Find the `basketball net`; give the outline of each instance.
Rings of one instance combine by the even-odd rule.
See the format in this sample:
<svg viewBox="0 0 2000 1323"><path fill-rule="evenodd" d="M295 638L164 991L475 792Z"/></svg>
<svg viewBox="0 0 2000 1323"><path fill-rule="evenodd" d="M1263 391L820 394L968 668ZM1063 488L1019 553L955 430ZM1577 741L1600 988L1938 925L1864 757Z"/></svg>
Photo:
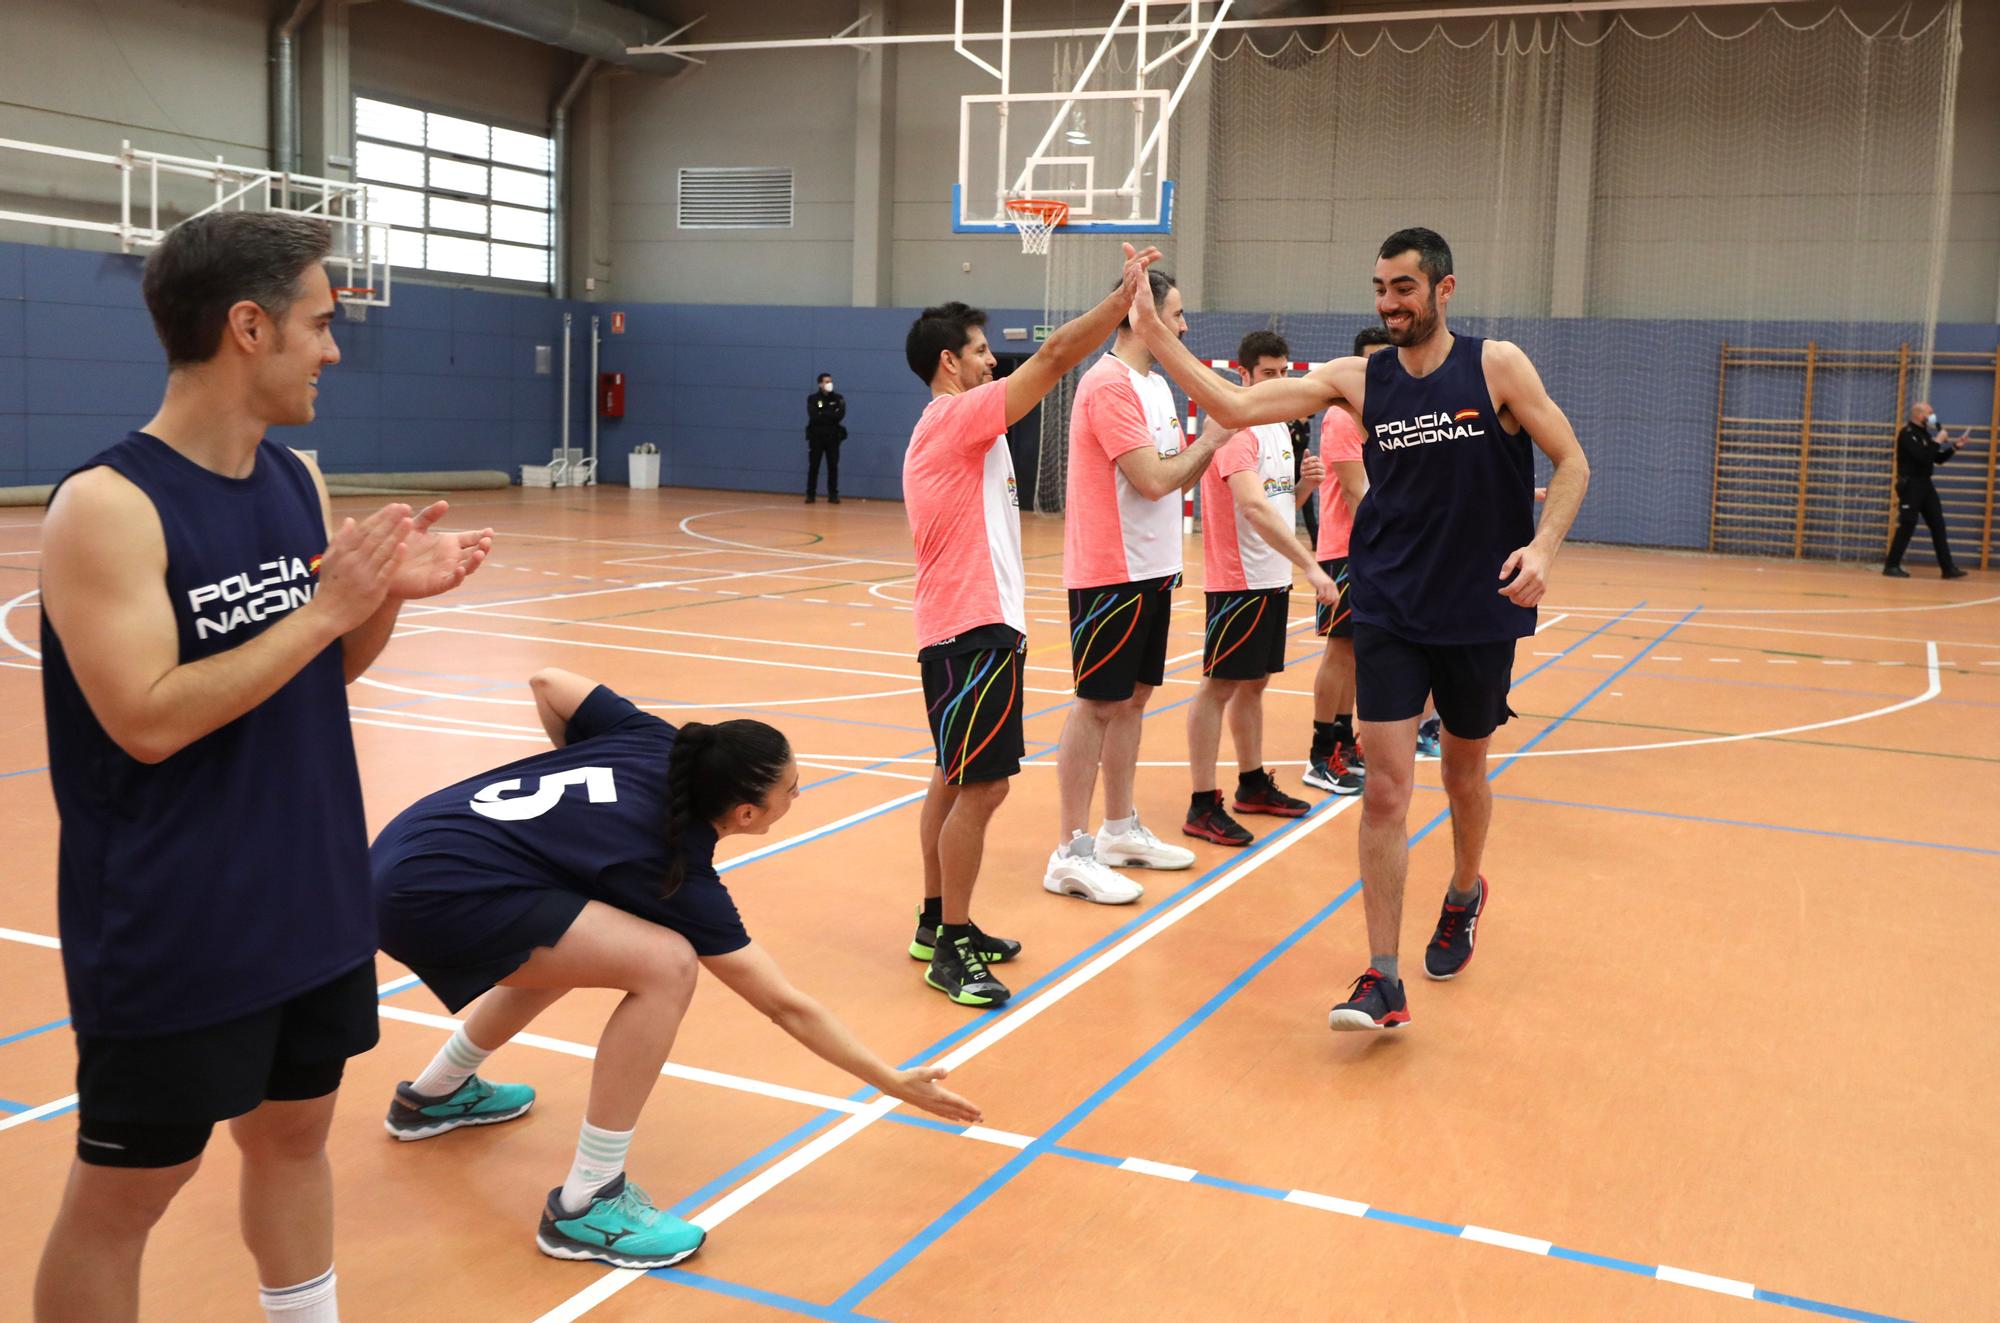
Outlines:
<svg viewBox="0 0 2000 1323"><path fill-rule="evenodd" d="M1070 210L1068 204L1059 201L1035 199L1016 199L1007 201L1006 207L1010 220L1021 235L1023 254L1048 255L1053 232L1066 221Z"/></svg>

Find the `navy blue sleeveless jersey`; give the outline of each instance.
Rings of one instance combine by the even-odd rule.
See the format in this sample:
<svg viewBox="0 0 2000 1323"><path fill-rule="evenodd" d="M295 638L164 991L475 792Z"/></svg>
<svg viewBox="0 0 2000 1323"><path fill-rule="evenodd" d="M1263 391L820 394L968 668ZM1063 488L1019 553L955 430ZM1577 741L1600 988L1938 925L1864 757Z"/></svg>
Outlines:
<svg viewBox="0 0 2000 1323"><path fill-rule="evenodd" d="M1415 642L1443 644L1494 642L1531 635L1537 613L1501 596L1499 572L1507 557L1534 538L1532 441L1525 431L1511 436L1501 428L1483 372L1484 338L1459 334L1444 362L1425 378L1411 377L1392 348L1368 357L1363 411L1363 458L1369 486L1354 519L1348 564L1354 618Z"/></svg>
<svg viewBox="0 0 2000 1323"><path fill-rule="evenodd" d="M366 827L338 643L325 649L264 703L157 764L139 763L108 737L79 689L59 637L42 615L44 701L51 777L61 823L58 877L60 931L73 1020L79 1032L109 1037L155 1036L202 1028L268 1008L373 960L375 929L367 882ZM261 442L250 475L239 479L212 473L148 434L134 433L81 466L112 468L140 489L158 512L167 551L166 587L178 630L181 665L237 648L312 599L326 534L320 499L305 463L284 446Z"/></svg>
<svg viewBox="0 0 2000 1323"><path fill-rule="evenodd" d="M509 895L551 886L599 901L683 934L699 956L723 955L749 944L749 936L713 864L717 835L707 824L696 824L680 841L685 877L672 896L661 896L668 856L664 838L666 770L677 731L601 685L578 706L565 731L565 745L460 782L419 800L385 827L370 850L378 903L417 916L428 910L453 914L452 923L465 928L467 909L448 902L483 895L496 901L487 909L497 929L513 915ZM480 932L459 932L464 947L479 947Z"/></svg>

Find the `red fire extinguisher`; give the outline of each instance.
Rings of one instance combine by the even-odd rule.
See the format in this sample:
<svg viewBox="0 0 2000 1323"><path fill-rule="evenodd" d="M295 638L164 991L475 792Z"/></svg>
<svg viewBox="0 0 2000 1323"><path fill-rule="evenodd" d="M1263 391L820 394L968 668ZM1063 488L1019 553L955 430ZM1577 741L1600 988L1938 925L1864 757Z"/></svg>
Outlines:
<svg viewBox="0 0 2000 1323"><path fill-rule="evenodd" d="M623 373L610 372L599 374L599 405L600 415L607 418L623 418L625 411L625 381Z"/></svg>

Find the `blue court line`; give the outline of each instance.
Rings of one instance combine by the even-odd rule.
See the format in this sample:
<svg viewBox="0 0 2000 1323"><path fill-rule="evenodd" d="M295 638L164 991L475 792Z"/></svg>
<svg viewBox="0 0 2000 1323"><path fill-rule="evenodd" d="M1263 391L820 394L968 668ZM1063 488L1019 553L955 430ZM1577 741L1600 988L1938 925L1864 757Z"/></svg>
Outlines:
<svg viewBox="0 0 2000 1323"><path fill-rule="evenodd" d="M0 1038L0 1046L4 1046L39 1035L43 1033L68 1026L71 1022L69 1017L64 1017L42 1025L5 1036Z"/></svg>
<svg viewBox="0 0 2000 1323"><path fill-rule="evenodd" d="M9 1099L0 1099L0 1111L15 1113L30 1110L32 1104Z"/></svg>
<svg viewBox="0 0 2000 1323"><path fill-rule="evenodd" d="M899 1069L910 1069L933 1059L984 1028L987 1019L1008 1013L1112 946L1225 871L1301 825L1308 819L1295 819L1267 834L1247 851L1229 857L1160 902L1139 913L1016 992L1005 1008L977 1014L955 1030L901 1061ZM686 1217L774 1161L849 1116L847 1112L829 1109L821 1112L682 1198L667 1210L674 1216ZM1616 617L1608 619L1576 640L1555 657L1545 660L1514 682L1520 684L1644 607L1644 601ZM875 1096L875 1089L864 1087L846 1096L853 1101L865 1101ZM1329 797L1312 811L1316 813L1339 801ZM891 1113L891 1118L924 1123L923 1119ZM1067 701L1044 710L1053 711L1068 705Z"/></svg>
<svg viewBox="0 0 2000 1323"><path fill-rule="evenodd" d="M1006 1007L976 1014L960 1027L900 1062L899 1069L911 1069L932 1060L984 1028L987 1019L1009 1013L1117 943L1252 854L1264 848L1339 800L1328 798L1303 819L1292 820L1263 836L1248 851L1231 856L1197 877L1164 900L1147 908L1014 993ZM667 1211L684 1218L799 1145L844 1119L849 1113L827 1109L688 1194ZM1555 657L1543 661L1514 682L1522 683L1645 606L1643 601L1621 615L1607 620L1577 639ZM865 1087L847 1095L851 1101L865 1101L876 1095L874 1089ZM901 1113L890 1113L892 1119L901 1118Z"/></svg>
<svg viewBox="0 0 2000 1323"><path fill-rule="evenodd" d="M648 1275L659 1280L816 1319L837 1321L841 1323L884 1323L872 1316L855 1313L677 1268L663 1268L649 1271Z"/></svg>
<svg viewBox="0 0 2000 1323"><path fill-rule="evenodd" d="M901 1068L913 1068L934 1058L983 1028L985 1019L1004 1015L1151 921L1163 909L1170 908L1255 852L1302 825L1324 807L1341 801L1329 796L1302 819L1291 820L1266 834L1245 851L1228 857L1165 899L1138 913L1045 974L1015 992L1007 1005L997 1010L981 1012L960 1028L901 1063ZM1643 607L1643 602L1583 635L1555 657L1545 660L1515 680L1515 686L1523 683Z"/></svg>
<svg viewBox="0 0 2000 1323"><path fill-rule="evenodd" d="M1204 1004L1064 1116L1058 1122L911 1239L834 1301L837 1308L852 1308L870 1295L1000 1190L1174 1046L1183 1041L1273 963L1287 953L1362 890L1358 879L1298 928L1235 977ZM1524 753L1547 738L1696 614L1698 607L1664 630L1614 673L1601 682L1486 775L1489 782L1501 775ZM1448 808L1431 819L1410 839L1413 846L1450 818ZM1643 601L1625 615L1643 607Z"/></svg>
<svg viewBox="0 0 2000 1323"><path fill-rule="evenodd" d="M10 779L16 777L45 772L49 770L46 765L0 774L0 779Z"/></svg>
<svg viewBox="0 0 2000 1323"><path fill-rule="evenodd" d="M1905 1323L1893 1316L1753 1287L1754 1300L1870 1323ZM1358 1215L1362 1220L1375 1221L1465 1240L1467 1226L1370 1206ZM1549 1257L1656 1279L1661 1267L1551 1244L1546 1253ZM1197 1172L1187 1178L1187 1183L1289 1204L1293 1194L1310 1195L1314 1192L1289 1190ZM1126 1159L1055 1144L1047 1149L1050 1155L1099 1166L1122 1168ZM920 1119L892 1114L888 1119L909 1123ZM962 1134L962 1128L938 1123L937 1128ZM1489 1243L1474 1237L1475 1243Z"/></svg>
<svg viewBox="0 0 2000 1323"><path fill-rule="evenodd" d="M1508 801L1650 817L1670 820L1804 835L1864 843L1871 843L2000 857L2000 849L1950 843L1863 834L1799 826L1687 814L1617 805L1607 805L1520 795L1494 795L1494 798ZM1418 790L1442 794L1442 787L1419 785Z"/></svg>

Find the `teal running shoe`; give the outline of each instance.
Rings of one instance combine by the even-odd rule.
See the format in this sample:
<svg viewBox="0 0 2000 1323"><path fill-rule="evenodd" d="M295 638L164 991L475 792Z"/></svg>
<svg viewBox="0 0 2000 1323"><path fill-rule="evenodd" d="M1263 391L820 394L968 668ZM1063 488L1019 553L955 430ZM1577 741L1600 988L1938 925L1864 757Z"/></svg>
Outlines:
<svg viewBox="0 0 2000 1323"><path fill-rule="evenodd" d="M1436 760L1441 758L1441 718L1433 717L1420 723L1417 739L1417 755L1420 760Z"/></svg>
<svg viewBox="0 0 2000 1323"><path fill-rule="evenodd" d="M621 1175L597 1191L588 1208L573 1216L562 1211L559 1187L550 1192L538 1229L537 1246L545 1254L558 1259L598 1261L621 1268L648 1269L670 1266L694 1254L705 1241L706 1230L660 1211L641 1188Z"/></svg>
<svg viewBox="0 0 2000 1323"><path fill-rule="evenodd" d="M399 1083L384 1124L390 1135L404 1142L425 1139L463 1126L488 1125L514 1120L530 1111L535 1099L535 1089L524 1084L492 1084L474 1075L448 1097L426 1096L415 1092L408 1081Z"/></svg>

